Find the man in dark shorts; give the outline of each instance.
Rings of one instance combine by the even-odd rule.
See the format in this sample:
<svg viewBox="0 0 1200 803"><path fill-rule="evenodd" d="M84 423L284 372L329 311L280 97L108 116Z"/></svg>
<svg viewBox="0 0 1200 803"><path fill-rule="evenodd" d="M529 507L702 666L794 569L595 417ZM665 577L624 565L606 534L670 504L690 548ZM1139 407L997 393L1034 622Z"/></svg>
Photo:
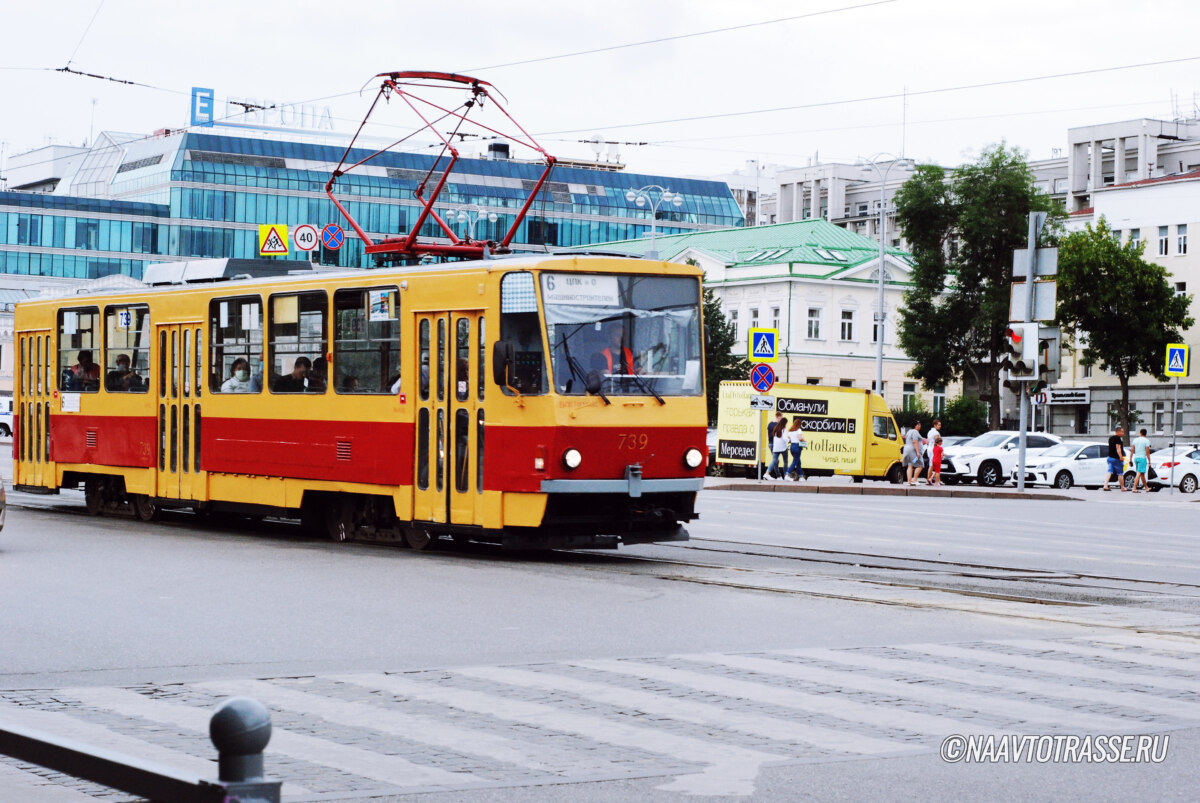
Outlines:
<svg viewBox="0 0 1200 803"><path fill-rule="evenodd" d="M1109 482L1115 477L1120 491L1124 492L1123 471L1124 456L1123 437L1124 431L1121 426L1117 426L1114 433L1108 440L1108 474L1101 490L1109 491Z"/></svg>

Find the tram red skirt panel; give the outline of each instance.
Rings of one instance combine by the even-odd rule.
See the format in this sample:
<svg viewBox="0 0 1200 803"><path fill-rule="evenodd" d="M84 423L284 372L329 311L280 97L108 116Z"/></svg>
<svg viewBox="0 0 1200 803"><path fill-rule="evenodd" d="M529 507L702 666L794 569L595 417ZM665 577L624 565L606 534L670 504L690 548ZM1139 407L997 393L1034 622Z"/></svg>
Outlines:
<svg viewBox="0 0 1200 803"><path fill-rule="evenodd" d="M50 428L50 455L55 462L127 467L152 467L156 465L157 424L154 418L146 416L98 416L74 414L51 415Z"/></svg>
<svg viewBox="0 0 1200 803"><path fill-rule="evenodd" d="M538 491L542 479L622 479L627 465L641 464L644 478L704 477L704 463L697 469L688 469L683 461L686 450L692 447L705 452L706 429L699 427L636 427L620 428L598 427L516 427L489 425L487 429L484 488L514 491ZM580 450L582 464L572 472L562 464L562 453L569 448ZM544 457L545 470L539 472L533 468L536 457Z"/></svg>
<svg viewBox="0 0 1200 803"><path fill-rule="evenodd" d="M204 418L202 431L201 464L205 471L265 476L406 486L412 483L413 425L391 422L362 422L307 420L257 420L226 418Z"/></svg>

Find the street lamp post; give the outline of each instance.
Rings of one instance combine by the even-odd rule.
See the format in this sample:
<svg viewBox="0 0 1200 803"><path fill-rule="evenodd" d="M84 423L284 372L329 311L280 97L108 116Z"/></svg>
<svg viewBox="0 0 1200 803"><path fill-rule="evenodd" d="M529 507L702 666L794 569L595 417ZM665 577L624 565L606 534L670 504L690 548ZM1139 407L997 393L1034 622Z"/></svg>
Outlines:
<svg viewBox="0 0 1200 803"><path fill-rule="evenodd" d="M475 240L475 229L478 222L485 219L493 223L498 220L498 215L494 212L490 212L481 207L472 207L474 208L457 210L448 208L445 213L447 220L455 220L468 225L468 240Z"/></svg>
<svg viewBox="0 0 1200 803"><path fill-rule="evenodd" d="M645 207L648 203L651 204L651 250L646 254L647 258L658 259L658 253L656 247L656 223L658 207L664 203L669 203L677 207L682 205L683 200L681 195L659 185L648 185L640 188L628 190L625 195L626 200L631 203L635 203L639 208ZM657 193L657 201L653 198L652 193Z"/></svg>
<svg viewBox="0 0 1200 803"><path fill-rule="evenodd" d="M885 285L886 181L891 169L898 167L903 170L910 170L913 165L912 160L897 157L888 153L880 153L860 161L862 171L869 175L872 171L878 176L880 183L879 220L878 311L876 315L877 329L876 372L875 389L882 397L883 393L883 352L885 324ZM880 157L887 157L886 162Z"/></svg>

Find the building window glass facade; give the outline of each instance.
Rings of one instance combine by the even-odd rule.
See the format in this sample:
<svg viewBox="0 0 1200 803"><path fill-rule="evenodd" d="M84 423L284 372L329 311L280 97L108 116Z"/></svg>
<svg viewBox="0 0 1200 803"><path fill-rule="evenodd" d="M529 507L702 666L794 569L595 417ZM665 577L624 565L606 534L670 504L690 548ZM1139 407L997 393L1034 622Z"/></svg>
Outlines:
<svg viewBox="0 0 1200 803"><path fill-rule="evenodd" d="M807 311L807 339L817 340L821 339L821 308L809 308Z"/></svg>
<svg viewBox="0 0 1200 803"><path fill-rule="evenodd" d="M852 341L854 338L854 312L851 310L841 310L840 339L843 341Z"/></svg>
<svg viewBox="0 0 1200 803"><path fill-rule="evenodd" d="M1187 253L1187 224L1177 224L1177 254L1183 255Z"/></svg>

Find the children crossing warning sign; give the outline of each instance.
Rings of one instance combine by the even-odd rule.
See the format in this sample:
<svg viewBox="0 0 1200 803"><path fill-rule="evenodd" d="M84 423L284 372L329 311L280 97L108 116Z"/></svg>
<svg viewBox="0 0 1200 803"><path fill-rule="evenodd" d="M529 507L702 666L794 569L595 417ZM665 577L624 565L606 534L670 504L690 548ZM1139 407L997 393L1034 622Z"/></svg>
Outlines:
<svg viewBox="0 0 1200 803"><path fill-rule="evenodd" d="M771 328L750 328L748 340L749 348L749 358L752 362L761 363L773 363L778 361L777 347L778 339L778 330Z"/></svg>
<svg viewBox="0 0 1200 803"><path fill-rule="evenodd" d="M1185 344L1167 344L1165 375L1171 377L1185 377L1189 375L1190 361L1189 347Z"/></svg>
<svg viewBox="0 0 1200 803"><path fill-rule="evenodd" d="M259 252L261 256L276 255L287 255L289 251L288 242L288 227L284 225L272 224L259 224Z"/></svg>

